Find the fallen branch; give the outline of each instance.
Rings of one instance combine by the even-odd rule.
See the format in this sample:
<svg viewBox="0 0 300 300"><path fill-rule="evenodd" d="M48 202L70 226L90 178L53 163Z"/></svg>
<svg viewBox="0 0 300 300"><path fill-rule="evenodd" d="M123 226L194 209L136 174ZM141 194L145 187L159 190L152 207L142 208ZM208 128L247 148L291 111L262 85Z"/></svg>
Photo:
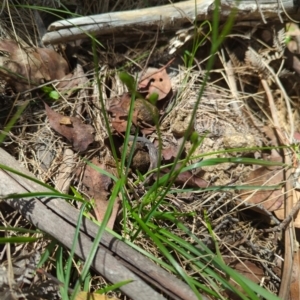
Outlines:
<svg viewBox="0 0 300 300"><path fill-rule="evenodd" d="M111 40L116 36L128 36L128 34L144 34L151 30L155 34L158 27L163 34L181 29L187 24L191 26L195 20L200 21L207 20L211 20L215 1L211 0L191 0L168 5L128 11L116 12L58 21L51 24L47 30L51 31L44 35L42 40L45 45L63 43L80 39L85 39L88 35L96 37L103 36L107 36L107 40ZM265 22L276 19L281 21L288 18L299 18L299 14L293 0L241 0L236 7L236 0L222 0L220 10L220 20L224 21L228 18L233 8L237 8L236 21L243 20L252 20Z"/></svg>
<svg viewBox="0 0 300 300"><path fill-rule="evenodd" d="M295 272L299 273L299 267L294 265L295 258L299 255L299 250L294 246L297 244L297 240L293 226L292 222L289 222L284 229L284 260L281 278L281 283L280 287L279 294L280 299L289 299L290 291L295 289L292 286L299 283L292 283L292 274ZM283 134L280 130L280 124L278 118L278 114L272 94L266 80L262 79L261 81L262 85L265 90L269 103L271 114L275 129L279 138L281 145L286 145L292 143L286 139ZM293 209L293 186L291 178L292 178L292 169L290 168L286 170L285 175L286 181L285 185L285 189L284 214L285 218L293 222L293 218L288 219ZM288 153L287 149L283 149L284 161L287 165L291 165L290 153Z"/></svg>
<svg viewBox="0 0 300 300"><path fill-rule="evenodd" d="M107 232L105 232L101 241L92 265L93 268L111 282L115 283L130 279L134 280L130 283L121 287L122 292L132 299L165 299L161 294L155 291L152 287L153 286L167 295L172 299L198 299L188 286L173 275L167 272L139 253ZM28 220L35 226L53 237L62 244L71 249L76 226L78 219L79 211L67 203L65 200L56 198L55 199L31 197L33 198L15 199L9 199L5 200L8 204L17 210ZM49 190L30 180L0 168L0 194L3 196L10 194L16 194L32 192L49 192ZM78 244L75 251L76 255L83 260L86 260L99 227L84 217L82 224ZM24 168L11 156L0 147L0 164L7 166L30 177L35 177ZM204 295L202 299L207 299Z"/></svg>

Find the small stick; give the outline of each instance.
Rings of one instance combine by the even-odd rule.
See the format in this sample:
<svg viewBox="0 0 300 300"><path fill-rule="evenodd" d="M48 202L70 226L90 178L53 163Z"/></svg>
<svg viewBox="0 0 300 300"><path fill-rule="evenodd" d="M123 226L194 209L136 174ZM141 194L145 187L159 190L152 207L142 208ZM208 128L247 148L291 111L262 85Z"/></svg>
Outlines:
<svg viewBox="0 0 300 300"><path fill-rule="evenodd" d="M278 225L272 228L266 229L261 230L266 233L279 231L284 230L285 230L290 223L293 219L295 215L299 212L300 208L300 199L292 209L287 217Z"/></svg>

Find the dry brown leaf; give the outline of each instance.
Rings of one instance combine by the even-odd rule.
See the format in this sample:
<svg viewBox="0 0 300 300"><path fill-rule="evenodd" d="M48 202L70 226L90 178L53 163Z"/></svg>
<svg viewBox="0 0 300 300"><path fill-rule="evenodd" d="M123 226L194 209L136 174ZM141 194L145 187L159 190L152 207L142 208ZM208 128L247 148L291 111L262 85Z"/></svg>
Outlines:
<svg viewBox="0 0 300 300"><path fill-rule="evenodd" d="M82 183L87 189L86 193L92 198L94 199L95 203L95 210L96 219L101 222L107 210L108 202L109 191L112 184L112 179L106 175L102 174L87 164L84 169L79 171L83 171L82 179ZM113 228L119 205L120 204L116 201L114 206L113 211L107 226L111 229ZM97 159L93 158L91 162L96 166L101 169L107 170L107 167L103 164L99 163Z"/></svg>
<svg viewBox="0 0 300 300"><path fill-rule="evenodd" d="M171 143L169 143L169 146L165 148L162 149L161 154L164 160L167 161L173 161L179 154L182 142L182 139L177 141L177 144ZM155 144L158 148L159 145L158 141L156 141ZM181 156L185 155L185 154L184 150L181 154Z"/></svg>
<svg viewBox="0 0 300 300"><path fill-rule="evenodd" d="M125 93L119 98L115 98L110 101L108 111L112 115L111 122L112 126L117 132L121 133L126 131L128 115L130 110L131 101L132 101L130 93ZM136 99L134 102L133 114L132 119L132 123L136 126L140 127L142 130L147 129L153 131L154 119L158 114L158 111L156 107L150 103L144 100L140 99Z"/></svg>
<svg viewBox="0 0 300 300"><path fill-rule="evenodd" d="M76 91L79 89L83 89L84 87L88 87L88 84L89 80L85 74L84 70L80 64L77 64L75 69L74 69L72 73L70 73L63 77L56 87L59 91L64 93L64 95L69 96L70 96Z"/></svg>
<svg viewBox="0 0 300 300"><path fill-rule="evenodd" d="M175 181L175 184L184 185L189 186L195 188L199 187L200 188L207 188L209 185L209 183L205 180L200 177L197 176L192 174L190 171L186 171L179 174Z"/></svg>
<svg viewBox="0 0 300 300"><path fill-rule="evenodd" d="M60 119L60 124L65 125L72 125L72 123L70 117L64 116Z"/></svg>
<svg viewBox="0 0 300 300"><path fill-rule="evenodd" d="M243 261L243 263L239 262L237 262L234 264L230 264L230 267L234 268L236 271L252 281L257 283L261 282L261 280L264 275L264 271L262 267L257 265L250 261L246 260L247 261Z"/></svg>
<svg viewBox="0 0 300 300"><path fill-rule="evenodd" d="M295 132L294 135L294 139L296 139L299 143L300 139L300 133L299 132Z"/></svg>
<svg viewBox="0 0 300 300"><path fill-rule="evenodd" d="M271 212L279 209L282 205L284 201L284 196L281 187L280 189L270 190L256 190L242 191L241 198L243 199L247 199L247 203L257 204L261 204L265 209ZM283 183L284 177L283 169L277 170L271 170L265 167L260 167L250 173L246 181L247 185L254 186L266 186L279 185Z"/></svg>
<svg viewBox="0 0 300 300"><path fill-rule="evenodd" d="M41 48L23 47L14 41L10 40L1 40L0 43L0 67L0 77L3 79L17 91L22 92L26 90L42 84L42 83L56 79L60 79L66 75L69 71L68 64L65 59L53 50L45 48Z"/></svg>
<svg viewBox="0 0 300 300"><path fill-rule="evenodd" d="M251 194L255 191L242 192L241 198L246 199L248 203L258 204L262 204L264 208L271 212L273 212L279 220L285 220L285 209L284 205L282 205L285 200L285 192L282 187L282 189L272 190L258 191L251 197ZM277 169L270 170L266 167L262 167L250 173L248 179L252 182L246 182L250 185L256 185L260 186L264 185L268 181L267 185L278 185L282 183L284 178L284 170ZM295 189L293 192L293 206L295 206L300 198L300 191ZM294 216L293 224L296 228L300 228L300 213ZM276 151L271 154L272 161L282 162L282 158L281 158ZM265 213L258 207L254 207L252 208L261 213ZM299 135L297 132L294 135L295 140L299 138ZM272 136L269 133L268 137L272 140ZM248 199L249 195L250 197L252 198Z"/></svg>
<svg viewBox="0 0 300 300"><path fill-rule="evenodd" d="M176 157L178 153L178 149L175 147L170 147L162 149L161 153L163 158L163 159L168 161L175 158Z"/></svg>
<svg viewBox="0 0 300 300"><path fill-rule="evenodd" d="M209 183L205 180L193 174L189 171L185 171L185 172L180 173L176 178L174 183L181 186L184 185L189 187L198 188L207 188L209 185ZM170 172L170 169L168 168L163 168L159 171L163 174L166 174ZM176 167L179 168L179 167L180 166Z"/></svg>
<svg viewBox="0 0 300 300"><path fill-rule="evenodd" d="M161 100L165 98L171 91L171 82L165 67L164 67L160 69L154 68L148 68L140 80L138 86L139 91L142 93L146 93L145 99L149 98L151 94L156 93L158 94L158 100Z"/></svg>
<svg viewBox="0 0 300 300"><path fill-rule="evenodd" d="M249 279L253 282L258 283L260 283L263 277L265 276L263 268L257 265L250 261L247 260L242 262L237 261L237 262L233 264L229 264L230 267L234 269L239 273ZM227 291L227 293L228 299L235 300L237 300L242 299L234 293L229 291ZM232 280L231 283L232 284L238 289L242 292L244 291L234 282ZM227 263L226 259L225 258L225 263Z"/></svg>
<svg viewBox="0 0 300 300"><path fill-rule="evenodd" d="M124 94L120 99L116 97L110 100L109 106L107 110L110 113L111 117L111 124L114 129L119 133L125 132L126 131L127 123L127 118L129 111L130 99L128 100L129 97Z"/></svg>
<svg viewBox="0 0 300 300"><path fill-rule="evenodd" d="M64 116L54 111L45 103L46 113L48 117L50 125L53 129L66 138L73 144L73 148L77 151L85 151L89 145L94 141L94 136L93 134L94 130L91 125L83 124L79 118L73 117L69 117L71 125L65 125L60 123Z"/></svg>

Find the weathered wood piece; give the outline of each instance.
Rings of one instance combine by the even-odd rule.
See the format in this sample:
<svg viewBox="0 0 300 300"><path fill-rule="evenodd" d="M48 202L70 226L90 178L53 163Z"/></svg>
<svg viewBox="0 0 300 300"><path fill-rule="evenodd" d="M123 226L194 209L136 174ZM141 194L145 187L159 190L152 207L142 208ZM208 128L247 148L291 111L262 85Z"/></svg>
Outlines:
<svg viewBox="0 0 300 300"><path fill-rule="evenodd" d="M142 33L150 30L154 32L159 28L162 33L175 32L183 26L187 24L192 25L195 20L211 20L214 6L214 0L191 0L178 3L136 10L109 13L78 18L69 19L55 22L50 25L48 29L49 33L45 34L42 40L45 45L50 44L64 43L70 41L87 38L90 35L98 37L99 36L108 35L113 40L114 36L125 36L129 33L138 32ZM226 20L234 7L237 7L236 21L243 20L252 20L261 21L286 19L286 13L292 18L300 19L299 14L293 0L242 0L236 5L236 0L221 0L220 20Z"/></svg>
<svg viewBox="0 0 300 300"><path fill-rule="evenodd" d="M173 299L197 299L194 294L188 286L173 275L167 272L139 253L123 242L117 239L107 232L105 232L99 246L99 249L93 262L92 267L110 281L114 283L133 278L132 282L120 288L124 294L128 295L131 299L166 299L150 287L149 283L168 295ZM56 198L34 198L12 199L4 200L10 205L19 211L28 220L38 228L55 238L62 244L69 248L71 248L79 213L77 209L68 204L65 200ZM49 190L32 181L13 173L0 169L0 195L4 196L8 194L34 192L49 192ZM92 242L98 230L98 226L84 217L81 227L79 242L74 253L83 260L86 259L92 246ZM2 149L0 147L0 164L7 166L30 177L34 177L31 173L21 166L15 159ZM202 299L207 299L204 295Z"/></svg>

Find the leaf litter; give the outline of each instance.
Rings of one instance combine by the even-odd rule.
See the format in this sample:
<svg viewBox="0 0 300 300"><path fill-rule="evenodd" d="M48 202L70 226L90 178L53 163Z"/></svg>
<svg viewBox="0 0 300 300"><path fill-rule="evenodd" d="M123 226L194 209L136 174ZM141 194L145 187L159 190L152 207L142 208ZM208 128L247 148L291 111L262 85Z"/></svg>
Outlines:
<svg viewBox="0 0 300 300"><path fill-rule="evenodd" d="M42 48L34 48L22 45L12 40L0 40L0 51L5 54L0 57L0 70L1 78L6 80L6 82L12 86L16 91L21 92L39 86L43 83L57 79L62 79L69 71L69 67L67 61L60 55L52 49Z"/></svg>
<svg viewBox="0 0 300 300"><path fill-rule="evenodd" d="M91 162L92 166L90 165L85 165L76 171L77 178L81 178L81 183L86 190L84 191L94 203L94 210L96 218L100 223L103 219L108 205L108 200L111 188L113 183L111 178L99 172L99 168L106 171L110 169L105 164L101 163L95 158L93 158ZM119 205L118 201L115 201L114 205L113 212L107 225L108 228L113 229L114 224L116 216L118 211Z"/></svg>
<svg viewBox="0 0 300 300"><path fill-rule="evenodd" d="M164 66L163 68L159 69L155 68L148 68L144 74L143 74L138 83L138 91L145 94L145 99L149 99L150 95L154 93L158 94L158 100L162 100L168 96L172 89L171 82L171 81Z"/></svg>
<svg viewBox="0 0 300 300"><path fill-rule="evenodd" d="M75 117L67 117L55 112L45 103L45 107L47 116L51 127L57 132L66 138L67 140L71 142L73 147L75 151L81 151L79 152L85 151L90 144L94 141L94 135L93 137L94 130L92 126L84 123L79 119Z"/></svg>
<svg viewBox="0 0 300 300"><path fill-rule="evenodd" d="M139 126L142 131L145 130L151 131L155 130L154 126L155 118L158 114L157 108L149 102L138 98L133 100L131 95L128 92L119 97L110 100L108 110L112 117L111 124L114 129L119 133L123 133L126 131L130 108L132 101L133 103L133 109L132 122L135 126Z"/></svg>
<svg viewBox="0 0 300 300"><path fill-rule="evenodd" d="M47 132L48 144L58 149L52 159L50 171L47 175L25 155L35 142L32 129L27 128L21 133L14 131L15 136L11 136L11 143L20 149L22 154L20 159L32 168L36 175L47 182L55 173L61 158L60 149L70 147L88 157L94 165L105 170L116 167L109 147L105 146L102 142L108 136L102 113L93 103L97 103L101 93L106 103L111 127L122 140L127 125L130 106L133 100L132 134L143 134L157 148L161 142L163 160L170 162L174 160L184 134L199 91L202 84L202 70L194 70L189 73L187 82L182 85L187 72L184 68L178 70L177 74L169 76L166 68L148 68L138 81L138 90L146 99L132 99L132 95L124 87L115 85L114 75L109 75L103 83L104 90L94 89L92 94L87 92L85 100L77 98L78 93L86 83L95 84L96 79L84 76L84 81L76 81L78 73L74 70L69 70L64 60L54 52L45 50L20 49L16 43L1 44L1 50L11 53L14 62L8 64L11 74L7 70L1 71L1 78L16 91L23 91L55 79L67 78L69 83L59 87L59 91L67 90L66 101L55 102L57 113L45 104L45 110L52 130L39 121L45 119L45 113L42 105L37 104L35 111L26 111L21 121L26 124L35 126L36 135ZM203 222L203 210L206 210L214 231L220 241L220 252L229 257L227 263L258 283L264 274L264 286L275 292L279 290L281 266L276 257L282 257L283 253L281 239L273 232L262 234L262 230L271 226L271 221L264 222L269 213L274 211L279 221L285 217L282 213L280 218L276 212L282 210L283 202L284 170L229 162L214 166L208 166L180 174L175 184L177 188L191 186L199 190L169 196L168 201L177 205L179 211L183 213L196 212L192 218L180 218L189 229L197 223L195 234L213 249L211 239ZM224 48L230 59L237 75L242 79L237 99L232 86L224 89L224 81L229 82L225 71L220 77L217 72L211 74L211 79L205 90L193 121L194 129L205 138L190 163L194 163L209 158L230 158L234 157L265 158L266 153L272 161L270 150L256 150L261 146L280 146L275 133L271 137L262 129L266 126L272 127L270 120L270 106L266 104L265 94L258 83L261 77L272 77L272 72L264 66L266 60L276 71L285 48L280 37L280 31L262 26L256 29L245 27L253 34L252 39L256 53L251 52L241 37L233 44L230 37L224 44ZM74 179L74 184L78 181L78 189L95 201L95 214L100 221L104 213L112 184L111 179L88 166L84 166ZM294 122L294 136L300 131L297 105L292 106L292 115L295 119L291 122L287 106L283 99L284 90L273 81L268 82L276 97L276 106L281 128L289 133ZM230 187L233 181L236 186L270 185L281 186L273 191L241 191L220 190L212 193L203 191L204 187ZM182 90L178 97L169 99L173 106L168 113L146 100L154 93L158 93L158 102L162 101L178 90ZM282 71L282 79L291 99L296 103L297 91L293 84L298 80L294 74ZM133 161L129 180L137 178L140 172L147 172L147 166L140 170L140 164ZM150 162L148 149L141 143L136 150L141 151L139 161ZM298 72L294 46L291 42L288 47L293 62L290 69ZM19 58L25 56L36 63L28 67L35 74L26 78L27 62ZM266 37L264 42L279 54L276 59L257 40ZM143 247L148 246L157 255L155 248L147 239L142 238L136 242ZM226 149L242 147L250 148L246 151L226 152ZM206 54L205 47L197 54L198 61L202 61ZM159 138L155 129L156 116L158 116L161 134ZM130 196L132 201L137 200L133 194L142 196L143 190L136 188L135 192ZM60 68L52 70L43 65L45 60ZM110 225L113 229L115 219L123 218L116 208L116 213ZM182 263L187 273L191 272L188 261ZM192 146L188 140L184 146L186 154ZM27 80L21 80L15 75L16 71ZM166 226L163 221L155 220L159 226ZM118 97L109 97L116 90ZM1 66L5 64L6 59L2 57ZM67 139L70 143L65 143L61 136ZM81 121L83 114L87 124ZM294 223L300 225L297 217ZM215 152L205 157L201 155ZM238 25L234 30L239 33ZM86 75L90 70L84 69ZM53 129L62 136L56 135ZM90 58L87 53L85 59Z"/></svg>

